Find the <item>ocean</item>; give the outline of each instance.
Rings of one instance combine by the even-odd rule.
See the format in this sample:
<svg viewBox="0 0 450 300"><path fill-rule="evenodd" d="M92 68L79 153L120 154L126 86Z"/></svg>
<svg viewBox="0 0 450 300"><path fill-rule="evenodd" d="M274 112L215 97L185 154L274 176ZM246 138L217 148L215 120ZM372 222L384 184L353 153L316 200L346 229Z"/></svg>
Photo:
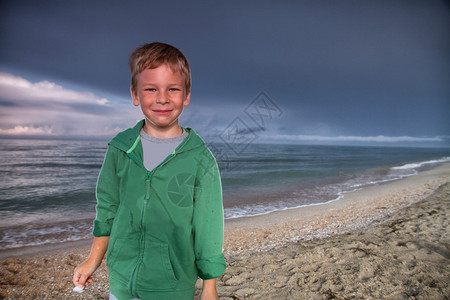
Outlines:
<svg viewBox="0 0 450 300"><path fill-rule="evenodd" d="M384 147L283 145L252 144L237 154L225 144L215 143L213 149L220 167L224 197L225 218L230 219L265 214L275 211L339 200L343 193L403 178L450 161L450 149L436 148L406 148ZM95 185L107 145L106 141L15 139L0 139L0 249L11 249L28 246L44 245L91 238L92 222L95 214Z"/></svg>

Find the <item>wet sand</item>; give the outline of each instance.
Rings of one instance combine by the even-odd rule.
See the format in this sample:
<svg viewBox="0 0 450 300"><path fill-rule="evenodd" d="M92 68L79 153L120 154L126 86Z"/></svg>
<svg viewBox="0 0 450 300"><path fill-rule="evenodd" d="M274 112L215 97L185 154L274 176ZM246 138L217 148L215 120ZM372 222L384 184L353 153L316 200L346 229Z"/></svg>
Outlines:
<svg viewBox="0 0 450 300"><path fill-rule="evenodd" d="M255 217L239 219L226 222L224 252L229 266L223 276L218 279L218 289L221 299L448 299L450 295L450 203L450 163L437 168L397 181L346 194L343 199L327 204L288 210ZM96 272L95 281L81 295L73 293L71 279L74 267L87 257L89 246L84 242L67 244L56 249L49 247L6 254L0 262L0 298L11 299L108 299L107 271L104 263Z"/></svg>

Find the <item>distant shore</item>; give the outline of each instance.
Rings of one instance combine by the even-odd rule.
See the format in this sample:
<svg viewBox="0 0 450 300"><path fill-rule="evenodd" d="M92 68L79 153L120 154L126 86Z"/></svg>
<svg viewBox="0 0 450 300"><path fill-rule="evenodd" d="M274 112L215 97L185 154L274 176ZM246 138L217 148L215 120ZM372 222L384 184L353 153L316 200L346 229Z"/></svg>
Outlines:
<svg viewBox="0 0 450 300"><path fill-rule="evenodd" d="M221 299L314 299L351 298L378 299L382 298L407 299L443 299L450 294L448 279L450 275L450 238L448 230L450 214L450 164L444 164L436 168L396 181L345 194L342 199L326 204L286 210L259 216L228 220L225 225L225 239L224 252L229 266L225 274L218 281L218 288ZM73 268L86 258L89 252L89 240L75 243L2 252L0 264L0 298L103 299L108 297L107 271L104 262L96 273L95 282L84 291L82 297L73 293L71 280Z"/></svg>

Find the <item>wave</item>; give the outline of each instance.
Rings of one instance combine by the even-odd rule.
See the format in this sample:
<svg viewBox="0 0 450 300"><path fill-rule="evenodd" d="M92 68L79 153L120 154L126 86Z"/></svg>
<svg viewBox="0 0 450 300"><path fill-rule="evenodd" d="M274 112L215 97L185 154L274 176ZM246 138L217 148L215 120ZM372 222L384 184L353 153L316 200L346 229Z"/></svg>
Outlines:
<svg viewBox="0 0 450 300"><path fill-rule="evenodd" d="M69 241L73 241L91 238L92 236L92 219L84 219L86 220L81 220L66 222L44 223L44 222L32 224L25 224L21 226L5 227L0 228L0 250L11 249L21 247L60 243Z"/></svg>
<svg viewBox="0 0 450 300"><path fill-rule="evenodd" d="M358 191L369 187L376 186L401 179L406 177L415 175L423 168L430 167L434 167L450 161L450 157L444 157L442 158L405 164L389 168L387 172L381 172L379 168L357 174L353 178L341 181L341 182L311 187L292 193L298 197L291 199L273 201L269 204L250 204L228 208L225 208L225 219L232 219L262 215L268 214L273 212L304 207L321 205L330 203L342 199L345 193Z"/></svg>
<svg viewBox="0 0 450 300"><path fill-rule="evenodd" d="M450 157L446 157L439 159L435 160L431 160L413 163L409 163L401 166L393 167L392 166L391 170L404 170L417 169L423 167L427 165L434 164L439 164L443 163L450 162Z"/></svg>

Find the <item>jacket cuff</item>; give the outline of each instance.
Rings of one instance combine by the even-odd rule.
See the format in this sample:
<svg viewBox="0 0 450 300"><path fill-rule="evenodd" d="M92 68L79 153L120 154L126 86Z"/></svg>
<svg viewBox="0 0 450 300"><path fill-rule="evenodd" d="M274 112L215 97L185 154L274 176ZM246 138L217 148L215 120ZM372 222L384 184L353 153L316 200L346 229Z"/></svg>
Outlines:
<svg viewBox="0 0 450 300"><path fill-rule="evenodd" d="M95 237L106 236L110 236L112 225L112 224L104 222L99 221L94 219L93 234Z"/></svg>
<svg viewBox="0 0 450 300"><path fill-rule="evenodd" d="M204 280L216 278L224 274L226 268L226 264L223 253L221 255L213 257L206 259L196 260L196 264L198 272L198 276L202 279Z"/></svg>

